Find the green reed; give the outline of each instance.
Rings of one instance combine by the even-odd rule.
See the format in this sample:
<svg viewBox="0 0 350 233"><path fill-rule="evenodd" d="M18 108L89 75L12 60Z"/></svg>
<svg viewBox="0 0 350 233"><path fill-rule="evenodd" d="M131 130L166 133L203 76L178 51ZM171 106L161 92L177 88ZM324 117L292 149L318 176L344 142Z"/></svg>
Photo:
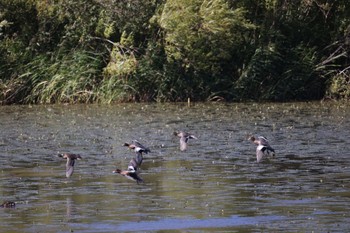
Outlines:
<svg viewBox="0 0 350 233"><path fill-rule="evenodd" d="M31 89L24 99L24 103L78 103L86 103L93 102L96 98L96 89L98 77L100 73L101 59L100 57L85 51L78 50L67 53L54 56L38 56L33 59L33 61L26 65L24 73L19 77L26 86Z"/></svg>

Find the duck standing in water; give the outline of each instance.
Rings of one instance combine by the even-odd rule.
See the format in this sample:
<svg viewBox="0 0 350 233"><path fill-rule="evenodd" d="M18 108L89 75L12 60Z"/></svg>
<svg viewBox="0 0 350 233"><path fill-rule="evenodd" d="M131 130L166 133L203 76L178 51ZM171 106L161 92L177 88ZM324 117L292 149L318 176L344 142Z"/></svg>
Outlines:
<svg viewBox="0 0 350 233"><path fill-rule="evenodd" d="M180 137L180 149L181 151L185 151L187 148L187 144L189 139L198 139L197 137L189 133L181 131L177 131L179 132L174 132L174 135Z"/></svg>
<svg viewBox="0 0 350 233"><path fill-rule="evenodd" d="M256 139L254 136L250 136L248 140L252 141L256 146L257 144L256 152L257 162L259 163L265 155L269 155L270 153L270 151L273 156L275 155L275 151L270 145L268 141L265 137L261 136L258 136Z"/></svg>
<svg viewBox="0 0 350 233"><path fill-rule="evenodd" d="M78 154L65 153L63 154L59 154L58 156L63 158L67 160L66 167L66 176L67 178L71 177L74 171L75 160L79 160L83 158Z"/></svg>
<svg viewBox="0 0 350 233"><path fill-rule="evenodd" d="M137 140L133 140L132 143L124 143L124 146L126 146L130 149L133 149L136 153L135 161L137 164L137 166L140 166L142 164L143 158L143 153L148 154L150 151L151 153L150 149L144 146L139 142Z"/></svg>

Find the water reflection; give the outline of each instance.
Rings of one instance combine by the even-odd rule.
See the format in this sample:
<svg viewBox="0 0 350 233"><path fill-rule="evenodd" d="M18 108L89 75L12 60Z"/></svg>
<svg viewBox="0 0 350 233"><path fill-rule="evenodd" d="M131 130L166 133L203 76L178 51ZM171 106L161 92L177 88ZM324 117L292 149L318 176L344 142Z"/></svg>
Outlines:
<svg viewBox="0 0 350 233"><path fill-rule="evenodd" d="M350 123L349 117L350 107L342 104L313 103L263 104L210 104L196 104L189 108L184 104L145 104L50 106L1 106L0 117L0 187L1 201L10 200L16 202L16 209L0 209L3 230L24 232L49 231L55 232L80 231L90 231L95 232L148 230L153 231L194 229L200 231L212 231L217 227L222 231L278 231L282 229L289 231L345 231L349 228L350 170L346 140ZM134 182L111 173L117 166L125 169L135 153L122 146L125 142L135 139L146 143L152 152L144 156L144 160L139 172L145 183L138 185ZM245 137L250 134L262 134L268 138L276 151L275 158L264 160L260 164L256 163L255 148ZM65 176L65 162L56 156L59 151L81 154L84 159L75 168L74 175L67 180ZM179 129L191 132L200 139L192 141L186 152L179 151L179 139L172 134Z"/></svg>
<svg viewBox="0 0 350 233"><path fill-rule="evenodd" d="M273 225L275 221L281 220L284 218L281 216L267 216L249 217L231 216L226 218L198 219L171 219L167 218L156 221L141 221L137 222L120 224L121 225L105 224L107 223L101 224L98 223L94 224L76 224L76 227L83 228L82 232L108 232L112 231L125 232L153 231L169 230L196 229L201 229L201 231L211 231L214 229L220 230L218 229L224 230L227 228L238 227L242 228L248 225L267 224Z"/></svg>
<svg viewBox="0 0 350 233"><path fill-rule="evenodd" d="M66 220L67 222L72 221L70 220L74 218L75 211L76 211L73 205L74 205L72 200L71 197L67 197L66 200Z"/></svg>

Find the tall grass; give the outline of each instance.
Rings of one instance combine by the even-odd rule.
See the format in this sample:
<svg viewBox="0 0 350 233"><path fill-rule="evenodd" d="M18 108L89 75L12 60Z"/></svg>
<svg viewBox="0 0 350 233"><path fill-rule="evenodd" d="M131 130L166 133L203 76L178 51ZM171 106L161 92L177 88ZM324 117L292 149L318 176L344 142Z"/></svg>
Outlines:
<svg viewBox="0 0 350 233"><path fill-rule="evenodd" d="M109 103L118 102L129 101L133 99L132 95L129 93L136 92L132 87L126 84L125 84L124 80L117 76L113 76L111 77L104 77L104 78L100 84L98 89L97 92L97 101L103 103Z"/></svg>
<svg viewBox="0 0 350 233"><path fill-rule="evenodd" d="M23 74L19 76L19 78L30 90L24 99L23 103L55 103L59 102L74 103L86 103L93 102L96 98L97 81L101 71L101 57L89 53L85 51L74 51L74 50L65 54L59 54L56 56L36 56L33 61L26 65Z"/></svg>

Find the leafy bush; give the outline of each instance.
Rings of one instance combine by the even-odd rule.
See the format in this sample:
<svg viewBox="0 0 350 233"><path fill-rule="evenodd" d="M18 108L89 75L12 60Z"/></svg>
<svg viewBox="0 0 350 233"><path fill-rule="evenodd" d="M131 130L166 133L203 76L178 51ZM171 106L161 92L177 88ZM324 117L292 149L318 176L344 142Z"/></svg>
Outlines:
<svg viewBox="0 0 350 233"><path fill-rule="evenodd" d="M348 70L344 70L335 76L330 80L330 84L326 95L327 98L336 99L345 99L350 100L350 73Z"/></svg>
<svg viewBox="0 0 350 233"><path fill-rule="evenodd" d="M1 0L0 5L0 101L7 104L12 103L101 102L128 101L184 101L190 98L195 101L214 100L296 100L321 99L326 93L333 98L348 98L348 84L350 17L348 1L342 0L329 3L310 1L183 0L164 0L154 1L132 0L109 1L99 0L59 0L55 1L35 0Z"/></svg>

